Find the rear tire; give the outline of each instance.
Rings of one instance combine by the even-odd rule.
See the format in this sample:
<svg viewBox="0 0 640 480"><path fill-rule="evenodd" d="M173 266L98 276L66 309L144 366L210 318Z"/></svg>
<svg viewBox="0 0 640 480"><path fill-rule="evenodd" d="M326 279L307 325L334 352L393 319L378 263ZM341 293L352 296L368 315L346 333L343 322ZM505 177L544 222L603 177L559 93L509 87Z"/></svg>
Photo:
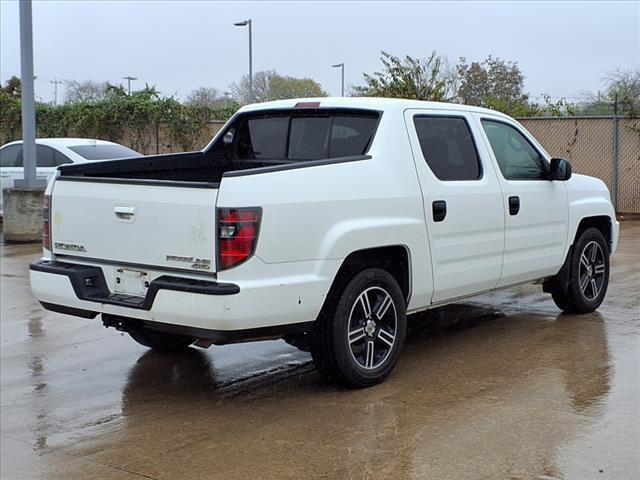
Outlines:
<svg viewBox="0 0 640 480"><path fill-rule="evenodd" d="M325 377L356 388L368 387L382 382L395 366L403 348L406 332L406 309L404 297L396 279L386 271L378 268L369 268L356 274L351 278L346 278L336 286L336 294L323 309L309 337L310 350L316 366Z"/></svg>
<svg viewBox="0 0 640 480"><path fill-rule="evenodd" d="M167 352L184 351L196 340L194 338L186 336L153 330L146 328L137 328L128 332L132 339L142 345L157 351Z"/></svg>
<svg viewBox="0 0 640 480"><path fill-rule="evenodd" d="M610 273L609 256L609 248L605 238L597 228L588 228L579 235L572 251L570 262L570 274L568 287L566 292L552 292L552 297L556 305L562 310L569 313L589 313L595 311L601 304L605 297L607 291Z"/></svg>

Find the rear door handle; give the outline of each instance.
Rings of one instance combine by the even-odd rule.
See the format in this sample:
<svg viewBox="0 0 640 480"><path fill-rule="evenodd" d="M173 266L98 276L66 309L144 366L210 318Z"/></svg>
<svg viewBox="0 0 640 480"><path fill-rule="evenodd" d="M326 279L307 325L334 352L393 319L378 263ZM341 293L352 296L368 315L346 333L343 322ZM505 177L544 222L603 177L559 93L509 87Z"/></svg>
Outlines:
<svg viewBox="0 0 640 480"><path fill-rule="evenodd" d="M447 208L446 201L442 200L436 200L438 201L433 201L432 206L433 218L434 222L440 222L444 220L447 212Z"/></svg>
<svg viewBox="0 0 640 480"><path fill-rule="evenodd" d="M520 205L520 200L518 196L510 196L509 199L509 214L513 216L518 214L519 213Z"/></svg>
<svg viewBox="0 0 640 480"><path fill-rule="evenodd" d="M135 207L116 206L114 209L115 214L118 219L127 221L133 220L135 213Z"/></svg>

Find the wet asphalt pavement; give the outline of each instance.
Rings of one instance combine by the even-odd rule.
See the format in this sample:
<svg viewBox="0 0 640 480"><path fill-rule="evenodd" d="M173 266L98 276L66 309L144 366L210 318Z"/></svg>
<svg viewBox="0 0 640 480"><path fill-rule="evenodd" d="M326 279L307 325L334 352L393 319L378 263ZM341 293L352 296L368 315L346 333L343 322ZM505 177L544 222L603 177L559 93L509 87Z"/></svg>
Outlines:
<svg viewBox="0 0 640 480"><path fill-rule="evenodd" d="M1 479L181 479L242 479L265 478L378 479L430 478L441 479L640 479L640 223L623 223L608 296L598 312L584 316L562 315L540 286L530 285L501 291L411 318L406 349L393 374L381 385L365 390L350 390L325 383L314 370L309 356L278 340L193 350L187 355L162 355L146 350L121 333L103 328L99 319L87 320L44 311L29 293L27 263L40 256L39 246L1 245Z"/></svg>

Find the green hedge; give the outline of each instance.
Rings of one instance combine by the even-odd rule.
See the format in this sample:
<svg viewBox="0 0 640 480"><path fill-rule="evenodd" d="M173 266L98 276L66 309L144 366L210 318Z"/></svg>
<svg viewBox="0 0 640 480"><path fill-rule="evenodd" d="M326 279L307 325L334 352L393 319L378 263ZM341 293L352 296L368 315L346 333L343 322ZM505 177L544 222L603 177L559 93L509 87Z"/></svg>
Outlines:
<svg viewBox="0 0 640 480"><path fill-rule="evenodd" d="M201 136L208 122L215 120L227 120L241 106L233 101L226 107L207 108L187 106L182 104L173 97L161 97L152 89L148 88L128 96L121 90L114 90L105 100L93 102L72 103L56 106L40 103L36 103L36 124L38 137L63 137L76 136L94 138L120 142L126 132L131 147L135 149L149 131L160 123L172 137L174 142L184 150L190 150ZM0 90L0 142L4 143L21 137L21 98Z"/></svg>

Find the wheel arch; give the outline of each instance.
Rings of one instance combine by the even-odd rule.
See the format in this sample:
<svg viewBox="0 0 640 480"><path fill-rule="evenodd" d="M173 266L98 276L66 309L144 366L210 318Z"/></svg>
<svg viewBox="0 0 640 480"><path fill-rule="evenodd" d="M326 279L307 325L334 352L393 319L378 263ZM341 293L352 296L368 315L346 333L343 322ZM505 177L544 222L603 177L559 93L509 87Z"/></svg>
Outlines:
<svg viewBox="0 0 640 480"><path fill-rule="evenodd" d="M580 235L589 228L595 228L602 233L609 248L609 254L612 250L613 246L613 222L610 216L606 215L595 215L591 216L586 216L581 219L569 244L565 259L562 266L557 274L551 277L546 278L543 283L543 291L548 293L555 292L564 293L567 291L571 277L571 271L570 264L574 246Z"/></svg>
<svg viewBox="0 0 640 480"><path fill-rule="evenodd" d="M578 225L574 236L570 245L574 245L581 233L589 228L595 228L600 231L605 238L610 252L612 251L613 233L613 222L610 216L606 215L597 215L593 216L588 216L581 219Z"/></svg>
<svg viewBox="0 0 640 480"><path fill-rule="evenodd" d="M335 296L337 291L345 285L348 280L361 271L367 268L380 268L392 275L399 285L407 306L412 293L411 257L409 247L403 244L396 244L383 246L367 248L351 252L343 261L332 282L322 307L321 312Z"/></svg>

